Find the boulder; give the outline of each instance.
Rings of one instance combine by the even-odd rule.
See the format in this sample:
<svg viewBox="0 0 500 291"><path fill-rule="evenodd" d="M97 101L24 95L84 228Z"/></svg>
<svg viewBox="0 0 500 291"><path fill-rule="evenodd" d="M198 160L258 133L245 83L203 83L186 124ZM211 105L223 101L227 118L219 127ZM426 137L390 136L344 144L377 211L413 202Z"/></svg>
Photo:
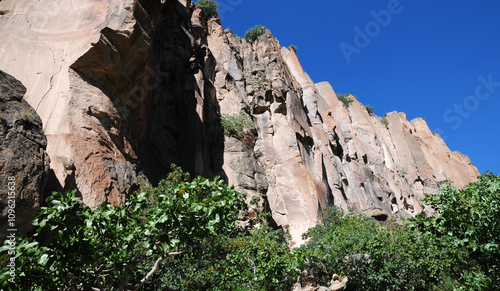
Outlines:
<svg viewBox="0 0 500 291"><path fill-rule="evenodd" d="M6 229L16 229L20 233L26 233L34 229L31 224L34 215L40 208L43 202L43 195L49 174L49 158L46 152L47 141L43 131L41 119L33 108L23 98L27 90L20 81L0 70L0 194L0 241L4 240L7 234ZM9 217L9 208L15 200L15 215ZM14 186L13 191L7 191L8 186ZM9 192L16 195L8 196Z"/></svg>

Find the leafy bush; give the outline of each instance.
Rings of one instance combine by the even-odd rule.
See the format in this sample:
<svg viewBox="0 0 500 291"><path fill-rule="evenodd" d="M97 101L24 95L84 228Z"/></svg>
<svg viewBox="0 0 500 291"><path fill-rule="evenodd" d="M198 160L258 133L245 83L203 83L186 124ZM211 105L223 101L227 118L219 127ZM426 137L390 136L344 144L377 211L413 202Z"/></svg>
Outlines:
<svg viewBox="0 0 500 291"><path fill-rule="evenodd" d="M373 219L361 216L344 216L342 211L336 207L327 208L323 213L323 223L309 230L304 236L310 240L298 250L307 260L306 268L321 282L326 283L334 272L349 277L348 290L500 290L500 188L500 177L489 173L479 177L477 182L472 183L460 190L452 187L450 182L445 182L438 194L426 195L423 204L430 205L435 211L434 215L428 217L422 214L408 220L406 224L400 227L378 224Z"/></svg>
<svg viewBox="0 0 500 291"><path fill-rule="evenodd" d="M365 104L365 107L369 114L373 114L374 113L373 110L373 106L371 106L367 104L366 106Z"/></svg>
<svg viewBox="0 0 500 291"><path fill-rule="evenodd" d="M432 255L432 249L440 249L442 256L434 256L436 263L429 267L433 269L431 276L437 279L444 273L463 285L464 290L500 290L500 176L487 173L479 177L477 181L468 185L461 190L452 187L450 182L444 183L438 194L426 196L422 203L431 206L436 212L431 218L421 214L411 221L410 225L432 241L431 249L427 251L428 255Z"/></svg>
<svg viewBox="0 0 500 291"><path fill-rule="evenodd" d="M348 108L353 101L352 97L350 95L352 94L341 94L337 93L337 98L343 103L346 108Z"/></svg>
<svg viewBox="0 0 500 291"><path fill-rule="evenodd" d="M218 17L218 12L219 6L215 1L211 0L198 0L196 3L196 5L202 7L202 8L205 13L209 18Z"/></svg>
<svg viewBox="0 0 500 291"><path fill-rule="evenodd" d="M348 277L348 290L406 290L412 286L417 288L425 286L425 277L419 265L413 263L415 257L420 258L419 249L423 248L423 243L415 232L408 228L378 224L374 219L359 215L343 215L343 210L333 206L326 208L323 212L323 224L319 224L304 234L309 241L298 250L308 259L307 269L321 284L327 284L333 273Z"/></svg>
<svg viewBox="0 0 500 291"><path fill-rule="evenodd" d="M255 40L260 36L266 33L266 29L264 26L260 25L257 25L247 30L244 36L245 40L249 41L251 42Z"/></svg>
<svg viewBox="0 0 500 291"><path fill-rule="evenodd" d="M289 46L288 49L293 50L295 52L296 52L298 48L297 47L297 46L293 44Z"/></svg>
<svg viewBox="0 0 500 291"><path fill-rule="evenodd" d="M245 231L234 235L220 236L211 240L204 245L202 251L190 253L177 258L172 258L164 262L157 278L152 280L148 290L290 290L299 273L299 259L291 253L281 230L273 231L265 223L262 228Z"/></svg>
<svg viewBox="0 0 500 291"><path fill-rule="evenodd" d="M245 129L249 129L249 128L253 127L253 122L250 116L246 114L241 110L240 113L235 115L223 114L221 118L221 124L224 130L224 134L228 136L232 136L238 138L243 138L244 136Z"/></svg>
<svg viewBox="0 0 500 291"><path fill-rule="evenodd" d="M53 236L49 246L43 246L32 239L18 237L16 245L16 267L19 272L16 281L16 290L76 290L96 288L100 290L116 290L120 288L137 290L147 282L157 270L161 262L173 257L193 252L207 239L213 238L233 230L235 221L244 205L244 195L233 190L217 179L206 179L199 177L191 181L178 167L155 188L131 196L122 208L106 205L93 209L80 205L74 191L64 195L55 192L48 200L49 207L43 207L34 223L38 227L37 234L44 230L50 230ZM7 259L10 245L6 242L0 249L0 262ZM9 275L7 267L1 267L0 275L5 289Z"/></svg>

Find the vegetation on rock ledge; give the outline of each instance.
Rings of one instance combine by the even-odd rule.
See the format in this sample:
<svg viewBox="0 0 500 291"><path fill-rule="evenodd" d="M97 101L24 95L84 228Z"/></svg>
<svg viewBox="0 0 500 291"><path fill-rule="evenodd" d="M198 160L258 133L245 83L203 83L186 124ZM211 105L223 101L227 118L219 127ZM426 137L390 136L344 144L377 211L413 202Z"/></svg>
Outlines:
<svg viewBox="0 0 500 291"><path fill-rule="evenodd" d="M223 114L221 118L221 125L224 131L224 134L228 136L232 136L240 139L244 137L245 130L252 128L254 124L250 116L241 110L240 113L232 115L228 114Z"/></svg>
<svg viewBox="0 0 500 291"><path fill-rule="evenodd" d="M208 17L209 18L218 17L218 12L219 6L215 1L211 0L198 0L196 3L197 6L200 6Z"/></svg>
<svg viewBox="0 0 500 291"><path fill-rule="evenodd" d="M247 30L244 36L245 40L252 42L254 41L260 36L266 33L266 29L264 26L260 25L257 25Z"/></svg>

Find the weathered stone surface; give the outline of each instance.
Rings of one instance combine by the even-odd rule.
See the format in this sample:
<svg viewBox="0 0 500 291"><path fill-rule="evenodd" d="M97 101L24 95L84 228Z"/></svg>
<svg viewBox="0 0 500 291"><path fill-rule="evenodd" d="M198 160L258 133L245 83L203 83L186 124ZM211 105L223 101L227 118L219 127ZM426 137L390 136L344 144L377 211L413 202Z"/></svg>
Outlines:
<svg viewBox="0 0 500 291"><path fill-rule="evenodd" d="M40 118L33 108L23 99L26 90L22 83L0 70L0 196L0 242L6 238L6 229L15 229L24 234L32 229L31 222L35 213L40 207L43 200L43 193L47 182L49 171L49 158L45 150L46 146L46 139L42 131L42 123ZM15 225L10 225L8 219L9 209L14 210L13 216ZM7 191L10 180L15 186L14 191ZM9 196L8 193L14 193L16 197ZM15 207L8 207L14 205L11 200L15 201Z"/></svg>
<svg viewBox="0 0 500 291"><path fill-rule="evenodd" d="M409 122L404 114L393 112L382 118L372 115L352 95L353 101L348 108L338 100L334 91L328 83L315 84L303 70L294 52L280 46L278 41L268 32L251 43L237 37L228 30L222 33L218 23L211 21L208 39L208 45L216 60L215 87L222 114L236 114L241 111L251 115L255 123L254 142L250 145L236 147L237 140L227 138L224 159L224 169L230 183L235 184L238 190L248 193L249 197L260 196L271 211L275 222L289 230L295 243L302 244L301 233L317 223L320 210L333 203L345 209L360 212L384 221L390 216L397 218L411 216L424 211L419 202L424 193L436 193L444 180L451 179L460 187L474 180L479 173L467 157L459 153L452 153L438 136L431 133L422 118ZM252 176L257 177L258 168L261 173L258 177L267 180L266 187L256 189Z"/></svg>
<svg viewBox="0 0 500 291"><path fill-rule="evenodd" d="M331 203L357 212L372 208L396 218L414 215L424 210L419 202L424 193L435 193L444 179L451 179L460 187L474 180L479 173L466 156L449 150L439 136L432 134L422 118L408 122L404 113L392 112L381 118L371 114L355 99L347 109L337 98L329 83L315 84L303 70L294 52L282 47L269 31L250 43L223 29L219 19L209 19L191 1L107 0L57 3L53 1L5 0L0 4L0 54L0 67L22 81L27 87L26 99L36 110L43 120L48 141L47 149L59 189L78 188L85 203L93 207L108 202L120 205L137 186L136 175L142 172L152 183L165 176L171 162L177 163L193 175L222 176L251 199L257 196L262 198L250 214L269 209L276 224L289 230L295 243L302 244L301 233L318 222L320 210ZM241 111L250 116L256 125L241 139L224 137L220 124L220 114L237 114Z"/></svg>
<svg viewBox="0 0 500 291"><path fill-rule="evenodd" d="M206 18L201 10L195 10L192 1L108 0L58 3L46 0L36 1L1 1L0 10L9 11L0 17L0 67L23 81L28 88L26 99L41 115L48 141L47 149L56 178L54 190L78 189L87 205L93 207L105 203L122 204L124 200L137 186L136 176L141 173L153 182L165 177L172 163L177 163L192 174L211 175L222 171L223 140L213 86L214 63L206 44Z"/></svg>

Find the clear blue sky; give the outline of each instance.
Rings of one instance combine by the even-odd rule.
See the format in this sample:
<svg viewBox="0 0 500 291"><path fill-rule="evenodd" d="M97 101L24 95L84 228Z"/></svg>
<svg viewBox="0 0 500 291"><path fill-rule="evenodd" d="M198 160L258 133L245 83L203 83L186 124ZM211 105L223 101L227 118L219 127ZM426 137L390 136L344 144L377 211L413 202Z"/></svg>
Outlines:
<svg viewBox="0 0 500 291"><path fill-rule="evenodd" d="M315 82L329 81L338 93L353 93L362 103L372 105L376 114L380 116L387 112L396 111L405 112L410 120L417 117L424 117L432 130L441 134L450 148L469 155L481 173L489 171L500 175L500 134L500 0L461 1L401 0L361 0L357 1L343 0L309 1L219 0L223 28L228 28L241 37L247 29L257 24L267 26L284 47L294 44L298 47L297 54L305 70Z"/></svg>

